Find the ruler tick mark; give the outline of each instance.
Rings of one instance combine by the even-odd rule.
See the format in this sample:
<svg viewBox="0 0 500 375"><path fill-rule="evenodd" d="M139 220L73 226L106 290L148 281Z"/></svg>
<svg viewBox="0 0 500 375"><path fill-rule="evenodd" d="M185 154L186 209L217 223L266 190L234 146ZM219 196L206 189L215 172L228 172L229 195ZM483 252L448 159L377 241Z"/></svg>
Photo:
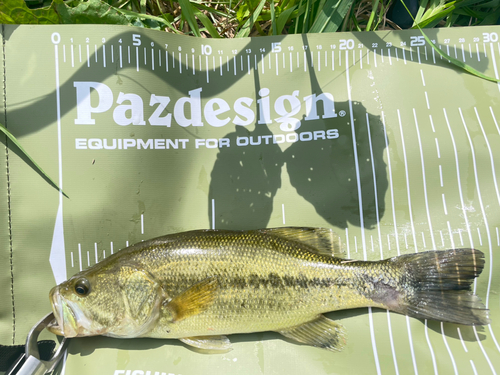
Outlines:
<svg viewBox="0 0 500 375"><path fill-rule="evenodd" d="M136 47L136 71L139 71L139 56L138 47Z"/></svg>
<svg viewBox="0 0 500 375"><path fill-rule="evenodd" d="M82 244L78 243L79 260L79 267L81 273L82 270L82 258L81 249L81 245Z"/></svg>
<svg viewBox="0 0 500 375"><path fill-rule="evenodd" d="M206 56L206 75L207 83L209 83L209 71L208 60L208 56Z"/></svg>

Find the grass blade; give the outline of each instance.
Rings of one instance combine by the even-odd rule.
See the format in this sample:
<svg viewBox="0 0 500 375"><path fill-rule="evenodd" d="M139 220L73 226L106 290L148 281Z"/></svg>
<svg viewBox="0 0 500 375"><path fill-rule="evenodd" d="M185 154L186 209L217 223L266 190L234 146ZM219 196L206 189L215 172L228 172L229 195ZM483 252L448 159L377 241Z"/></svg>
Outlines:
<svg viewBox="0 0 500 375"><path fill-rule="evenodd" d="M221 37L217 31L211 20L203 13L197 9L193 9L194 13L196 16L201 22L205 27L207 31L212 37L213 38L221 38Z"/></svg>
<svg viewBox="0 0 500 375"><path fill-rule="evenodd" d="M372 9L368 22L366 26L366 30L364 31L370 31L375 15L376 12L378 8L379 2L379 0L375 0L373 5Z"/></svg>
<svg viewBox="0 0 500 375"><path fill-rule="evenodd" d="M458 67L480 78L496 83L500 83L500 80L486 75L480 72L469 65L448 55L435 46L432 42L423 31L417 23L417 27L423 36L426 41L438 54L452 63ZM400 0L405 8L408 12L412 18L414 21L414 19L407 7L405 3L401 0Z"/></svg>
<svg viewBox="0 0 500 375"><path fill-rule="evenodd" d="M277 35L277 28L275 12L275 7L274 0L270 0L270 7L271 17L272 29L272 33L273 35Z"/></svg>
<svg viewBox="0 0 500 375"><path fill-rule="evenodd" d="M196 9L190 2L189 0L179 0L179 5L180 5L183 18L186 20L191 30L196 37L201 37L201 34L196 20L194 14L194 9Z"/></svg>
<svg viewBox="0 0 500 375"><path fill-rule="evenodd" d="M338 4L330 16L328 21L324 27L321 32L333 32L337 31L344 21L344 19L349 11L354 1L355 0L329 0L324 8L326 8L332 3L338 2Z"/></svg>
<svg viewBox="0 0 500 375"><path fill-rule="evenodd" d="M280 36L286 24L293 12L297 6L298 5L295 5L290 8L289 8L284 11L278 16L276 24L277 24L277 34Z"/></svg>
<svg viewBox="0 0 500 375"><path fill-rule="evenodd" d="M235 35L236 38L247 37L250 33L251 29L252 29L255 22L259 16L266 2L266 0L261 0L257 7L255 9L250 15L250 16L238 32L236 36Z"/></svg>
<svg viewBox="0 0 500 375"><path fill-rule="evenodd" d="M0 132L4 133L10 141L11 140L19 149L31 162L42 175L65 196L69 198L64 192L56 183L34 160L21 145L10 131L1 124L0 125Z"/></svg>

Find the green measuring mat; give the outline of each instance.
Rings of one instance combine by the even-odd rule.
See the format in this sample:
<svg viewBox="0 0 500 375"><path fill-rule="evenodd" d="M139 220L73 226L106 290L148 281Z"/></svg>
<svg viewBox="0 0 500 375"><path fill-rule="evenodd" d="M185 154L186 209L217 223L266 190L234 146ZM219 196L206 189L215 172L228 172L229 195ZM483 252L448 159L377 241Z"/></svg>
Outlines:
<svg viewBox="0 0 500 375"><path fill-rule="evenodd" d="M500 369L500 196L497 173L500 166L500 85L466 74L434 51L419 31L313 34L225 40L199 39L137 28L113 26L2 26L2 113L0 119L41 167L56 180L69 198L50 185L12 143L4 140L0 159L0 277L2 281L0 313L0 343L23 343L29 328L51 309L47 294L53 286L124 247L156 236L193 229L245 229L286 226L312 226L333 228L341 236L348 258L372 260L434 249L473 247L485 252L485 270L472 287L490 310L491 325L477 328L419 320L378 309L358 309L328 313L328 317L342 323L348 331L348 345L341 354L296 344L273 332L231 336L233 352L209 355L195 352L177 340L89 338L71 340L67 355L57 373L133 375L246 374L496 374ZM498 80L500 48L497 26L424 30L439 50Z"/></svg>

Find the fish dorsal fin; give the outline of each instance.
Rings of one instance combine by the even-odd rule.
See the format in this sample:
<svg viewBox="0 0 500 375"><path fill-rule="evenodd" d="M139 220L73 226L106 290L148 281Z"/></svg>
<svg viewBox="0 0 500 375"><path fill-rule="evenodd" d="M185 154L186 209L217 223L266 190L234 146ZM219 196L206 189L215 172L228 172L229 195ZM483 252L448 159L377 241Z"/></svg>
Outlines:
<svg viewBox="0 0 500 375"><path fill-rule="evenodd" d="M165 307L170 310L173 322L176 322L198 314L208 309L216 298L218 287L218 282L216 277L211 277L195 284L168 302Z"/></svg>
<svg viewBox="0 0 500 375"><path fill-rule="evenodd" d="M291 240L306 244L313 248L315 252L322 255L331 256L342 258L347 257L342 248L342 244L340 236L332 230L327 228L301 227L281 227L279 228L275 228L261 229L260 232L277 236L287 240Z"/></svg>

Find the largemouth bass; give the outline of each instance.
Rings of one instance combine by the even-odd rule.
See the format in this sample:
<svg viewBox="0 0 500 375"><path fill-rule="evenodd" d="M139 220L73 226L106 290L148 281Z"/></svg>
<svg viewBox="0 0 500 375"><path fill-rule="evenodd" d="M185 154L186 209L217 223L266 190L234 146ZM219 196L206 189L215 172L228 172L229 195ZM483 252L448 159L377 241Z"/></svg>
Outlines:
<svg viewBox="0 0 500 375"><path fill-rule="evenodd" d="M422 319L431 319L469 325L489 324L488 311L477 296L470 292L470 284L484 269L484 254L476 249L459 249L408 254L379 261L354 261L343 258L339 237L332 230L317 228L276 228L249 231L199 230L169 235L142 242L124 249L81 272L51 290L50 297L55 319L49 330L57 334L72 337L99 335L124 338L141 337L174 338L201 349L229 350L231 344L225 334L275 331L295 341L335 351L346 345L346 332L342 325L325 317L323 313L336 310L364 307L378 307Z"/></svg>

